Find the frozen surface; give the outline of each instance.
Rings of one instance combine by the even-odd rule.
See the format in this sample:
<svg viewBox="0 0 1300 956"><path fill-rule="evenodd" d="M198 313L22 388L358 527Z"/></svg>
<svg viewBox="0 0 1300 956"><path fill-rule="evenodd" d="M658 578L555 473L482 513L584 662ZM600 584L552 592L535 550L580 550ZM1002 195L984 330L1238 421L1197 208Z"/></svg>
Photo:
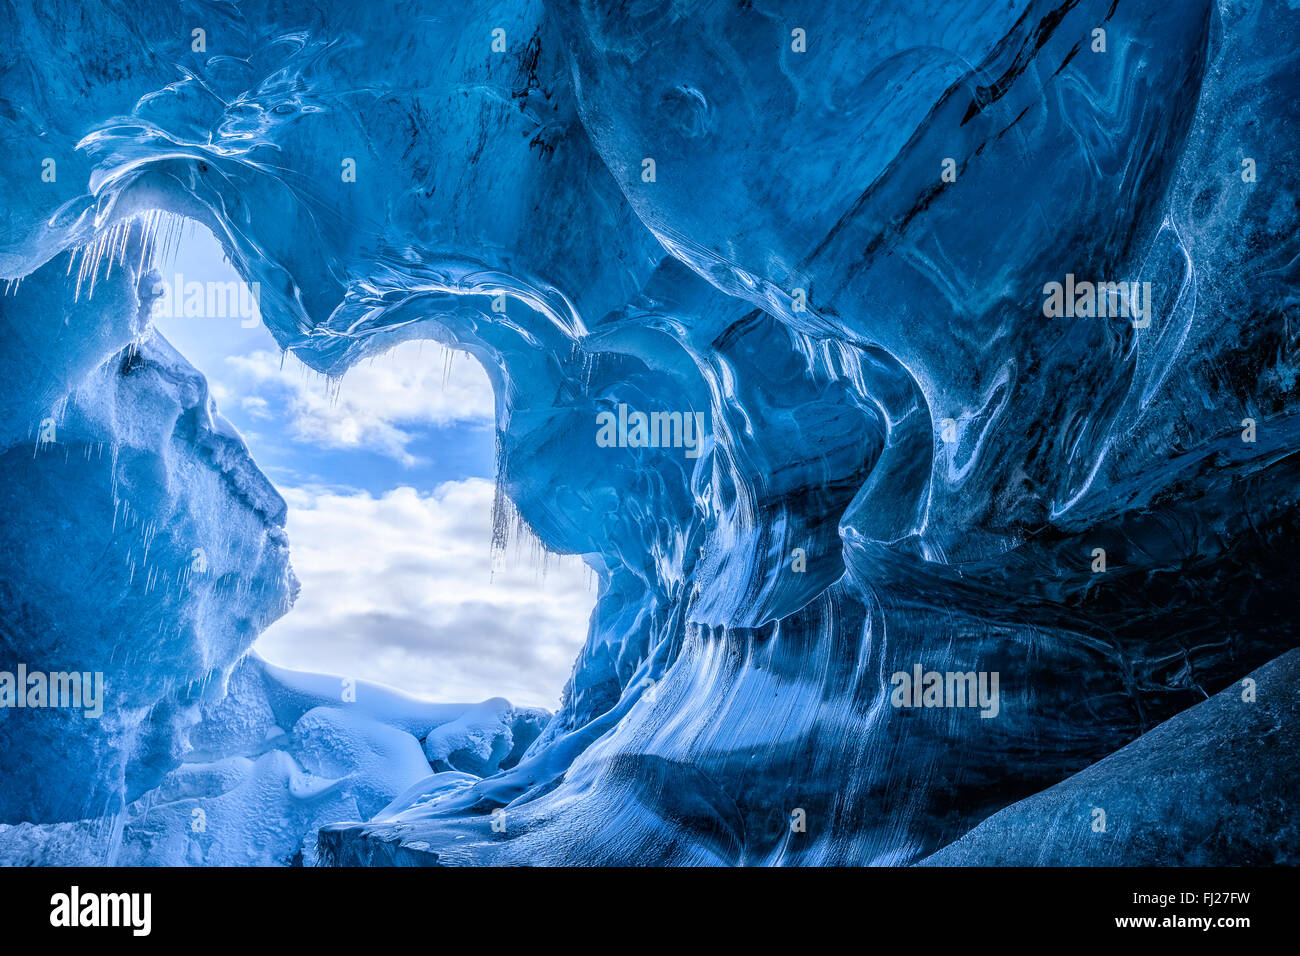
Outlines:
<svg viewBox="0 0 1300 956"><path fill-rule="evenodd" d="M86 709L0 708L0 822L66 820L112 813L154 786L185 752L185 733L203 697L221 690L226 674L266 624L287 609L297 585L289 568L282 499L253 463L242 441L214 411L204 379L159 336L132 341L82 377L51 385L48 379L71 368L60 363L60 347L110 347L114 326L130 333L135 304L117 313L119 301L101 285L93 304L104 311L105 330L83 337L72 315L91 314L60 299L45 283L47 268L0 302L0 323L15 333L4 349L12 383L40 385L42 394L18 397L26 434L15 436L0 458L4 509L0 670L102 673L103 715L87 716ZM72 389L49 405L48 388Z"/></svg>
<svg viewBox="0 0 1300 956"><path fill-rule="evenodd" d="M1024 866L1267 866L1300 864L1300 824L1290 799L1298 772L1300 699L1295 690L1300 677L1300 651L1292 651L1211 698L1173 717L1134 742L1061 783L999 812L962 838L922 862L934 866L993 865Z"/></svg>
<svg viewBox="0 0 1300 956"><path fill-rule="evenodd" d="M47 824L112 813L148 794L199 792L217 814L273 805L226 796L267 781L347 777L352 802L262 820L288 854L306 821L322 821L326 863L911 863L948 844L999 809L1063 780L1295 645L1297 209L1300 10L1290 3L1009 2L961 8L922 0L864 12L862 5L463 3L425 13L378 3L93 6L76 14L89 44L68 45L61 11L24 3L0 11L6 35L22 37L5 68L0 277L23 280L0 304L3 323L4 657L133 668L112 717L96 730L45 717L34 735L0 716L1 761L22 760L24 783L0 796L1 820ZM561 710L520 756L533 717L464 711L430 733L401 710L351 713L321 702L275 721L295 745L194 770L177 728L292 595L275 495L201 397L201 380L146 331L139 300L160 211L203 220L262 296L261 313L279 343L329 374L405 339L433 338L474 354L497 391L503 536L515 511L552 550L583 555L602 581L600 597ZM923 668L1001 674L1000 713L891 707L890 675ZM598 446L596 415L620 408L704 415L707 437L696 459L672 448ZM1045 317L1044 286L1066 278L1150 284L1150 319ZM195 541L240 558L219 574L229 598L213 605L173 581ZM114 545L113 508L123 497L153 534L152 569L130 577L127 538ZM45 417L61 424L58 446L34 448ZM37 178L46 156L59 160L55 183Z"/></svg>
<svg viewBox="0 0 1300 956"><path fill-rule="evenodd" d="M434 750L440 755L444 778L478 779L451 765L463 763L481 776L508 766L536 735L545 712L515 710L499 699L472 705L429 704L379 685L287 671L266 663L254 654L242 660L230 677L226 693L199 709L197 722L190 728L184 762L168 773L157 786L113 816L60 823L0 825L0 861L7 865L313 865L316 861L317 830L330 822L371 818L399 795L434 778L430 764Z"/></svg>

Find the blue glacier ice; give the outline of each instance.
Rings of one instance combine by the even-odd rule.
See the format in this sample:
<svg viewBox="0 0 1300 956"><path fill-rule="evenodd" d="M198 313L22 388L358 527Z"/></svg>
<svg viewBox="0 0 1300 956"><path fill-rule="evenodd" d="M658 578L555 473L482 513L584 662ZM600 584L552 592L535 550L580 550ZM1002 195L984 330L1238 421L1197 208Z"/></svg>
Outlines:
<svg viewBox="0 0 1300 956"><path fill-rule="evenodd" d="M1250 680L1260 694L1295 695L1271 662L1296 646L1300 252L1300 6L1269 0L1010 0L996 4L695 2L155 2L52 6L23 0L0 9L9 47L0 70L0 280L1 667L104 672L106 713L0 707L0 861L9 862L444 864L898 864L999 859L999 813L1047 814L1084 772L1132 795L1159 778L1170 754L1251 722L1202 720L1204 702ZM183 218L202 222L260 297L260 314L280 346L331 377L406 340L430 339L475 356L494 383L503 537L513 514L553 552L581 555L599 579L599 599L560 709L552 718L502 701L433 705L369 685L341 698L338 678L273 669L250 649L296 595L281 498L214 404L203 376L150 325L158 256ZM1297 860L1294 734L1276 739L1279 773L1250 823L1197 861ZM894 676L916 670L1000 675L999 709L896 706ZM597 444L597 416L624 408L706 421L702 455L656 443ZM1048 287L1121 282L1137 314L1045 315ZM1206 830L1195 801L1143 814L1141 802L1113 811L1169 848ZM1073 848L1067 813L1035 832Z"/></svg>

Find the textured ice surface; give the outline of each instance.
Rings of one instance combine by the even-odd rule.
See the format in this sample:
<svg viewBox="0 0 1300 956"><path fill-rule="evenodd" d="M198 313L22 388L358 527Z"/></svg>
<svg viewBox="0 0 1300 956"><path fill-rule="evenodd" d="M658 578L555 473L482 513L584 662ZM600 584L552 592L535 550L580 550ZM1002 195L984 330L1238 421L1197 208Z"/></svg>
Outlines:
<svg viewBox="0 0 1300 956"><path fill-rule="evenodd" d="M156 787L112 816L61 823L0 825L0 861L7 865L314 865L318 828L337 820L370 819L400 794L431 779L430 747L439 752L444 778L477 779L455 765L464 764L477 774L489 774L511 764L536 735L542 711L517 711L500 699L472 705L429 704L375 684L355 681L346 700L342 678L286 671L251 655L241 662L230 677L227 692L202 707L190 732L184 762L168 773Z"/></svg>
<svg viewBox="0 0 1300 956"><path fill-rule="evenodd" d="M369 722L340 729L332 706L292 736L346 738L348 759L321 773L378 774L369 795L323 831L323 857L332 862L907 863L933 853L999 809L1061 781L1293 646L1296 548L1297 69L1300 11L1288 2L861 4L466 2L424 13L400 2L183 6L152 3L75 8L79 32L97 42L67 45L69 9L18 3L0 13L15 44L5 68L0 276L24 281L4 300L5 657L130 662L138 681L109 731L48 725L42 746L0 724L7 761L21 753L26 784L0 798L6 819L49 822L109 811L155 786L185 756L168 731L203 686L221 678L291 591L272 495L197 397L169 398L175 359L144 336L136 292L138 249L158 210L203 220L247 280L262 284L261 314L280 344L332 375L402 339L433 338L475 354L495 384L502 492L550 549L583 555L601 579L600 597L561 710L516 766L491 774L505 741L485 742L476 713L458 718L459 741L425 738L424 758L443 773L410 784L369 821L409 754ZM136 491L132 514L163 527L179 512L242 556L220 609L179 591L137 607L124 539L101 573L76 565L109 543L114 463L128 450L158 459L146 477L117 477ZM914 668L1000 673L1000 713L890 706L890 675ZM596 415L617 408L705 414L705 451L596 445ZM1064 279L1150 283L1150 320L1045 317L1044 286ZM32 448L41 420L67 417L77 441L104 447L102 458ZM179 572L185 528L150 553L164 582ZM132 253L87 291L115 247ZM57 181L38 182L43 157L58 159Z"/></svg>
<svg viewBox="0 0 1300 956"><path fill-rule="evenodd" d="M0 709L0 772L4 777L0 822L67 820L110 813L156 785L184 752L185 732L202 697L223 685L225 675L267 623L287 608L296 585L289 567L283 501L212 406L204 379L158 335L122 342L137 322L135 297L120 268L98 286L93 302L80 305L68 301L64 266L57 259L0 302L7 381L18 385L8 394L12 437L0 460L5 505L0 668L12 674L20 664L39 672L102 672L105 695L102 717L86 716L84 709ZM86 360L82 351L103 362L81 376ZM94 329L87 304L98 310L104 324Z"/></svg>
<svg viewBox="0 0 1300 956"><path fill-rule="evenodd" d="M1300 652L1293 650L1209 699L1173 717L1134 742L1061 783L999 812L967 835L923 861L925 865L1089 866L1093 865L1198 866L1245 866L1298 865L1299 824L1293 808L1298 752Z"/></svg>

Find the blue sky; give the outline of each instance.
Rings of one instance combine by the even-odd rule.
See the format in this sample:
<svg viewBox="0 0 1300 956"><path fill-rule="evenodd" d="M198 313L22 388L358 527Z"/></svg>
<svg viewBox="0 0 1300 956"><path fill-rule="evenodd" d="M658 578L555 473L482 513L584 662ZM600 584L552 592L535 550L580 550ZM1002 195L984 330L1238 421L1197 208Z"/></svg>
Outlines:
<svg viewBox="0 0 1300 956"><path fill-rule="evenodd" d="M406 343L349 371L339 383L332 383L280 350L257 316L173 316L165 306L155 310L154 324L207 378L219 410L242 433L256 461L286 498L292 562L304 588L295 608L260 637L257 648L266 658L285 666L377 680L432 699L458 702L502 695L517 704L554 708L585 635L596 586L578 558L550 555L539 561L528 541L494 558L490 548L494 469L493 395L486 375L473 358L430 342ZM188 222L174 257L154 263L167 283L239 281L214 237L202 227Z"/></svg>

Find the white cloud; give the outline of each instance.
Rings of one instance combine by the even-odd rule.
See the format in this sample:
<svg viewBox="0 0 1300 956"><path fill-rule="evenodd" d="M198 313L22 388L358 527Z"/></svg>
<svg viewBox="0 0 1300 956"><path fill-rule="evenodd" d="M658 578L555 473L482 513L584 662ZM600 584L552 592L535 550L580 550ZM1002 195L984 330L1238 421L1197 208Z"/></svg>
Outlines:
<svg viewBox="0 0 1300 956"><path fill-rule="evenodd" d="M408 449L414 438L409 429L420 426L444 426L459 423L489 425L493 419L493 395L486 373L474 358L460 353L449 353L435 343L408 342L350 369L338 384L305 367L292 353L282 356L264 349L225 358L231 372L223 392L239 389L243 406L254 417L269 417L268 407L283 405L290 432L296 439L328 448L373 450L410 466L421 461Z"/></svg>
<svg viewBox="0 0 1300 956"><path fill-rule="evenodd" d="M493 483L482 478L441 484L431 495L403 486L379 496L304 488L281 488L289 506L288 528L293 565L303 585L298 604L258 640L258 650L277 664L383 682L439 701L466 701L501 695L516 703L554 708L584 639L596 588L579 558L549 555L545 576L530 562L525 545L493 571L490 548Z"/></svg>
<svg viewBox="0 0 1300 956"><path fill-rule="evenodd" d="M250 396L243 399L241 405L251 418L260 419L270 419L269 404L266 399L260 396Z"/></svg>

